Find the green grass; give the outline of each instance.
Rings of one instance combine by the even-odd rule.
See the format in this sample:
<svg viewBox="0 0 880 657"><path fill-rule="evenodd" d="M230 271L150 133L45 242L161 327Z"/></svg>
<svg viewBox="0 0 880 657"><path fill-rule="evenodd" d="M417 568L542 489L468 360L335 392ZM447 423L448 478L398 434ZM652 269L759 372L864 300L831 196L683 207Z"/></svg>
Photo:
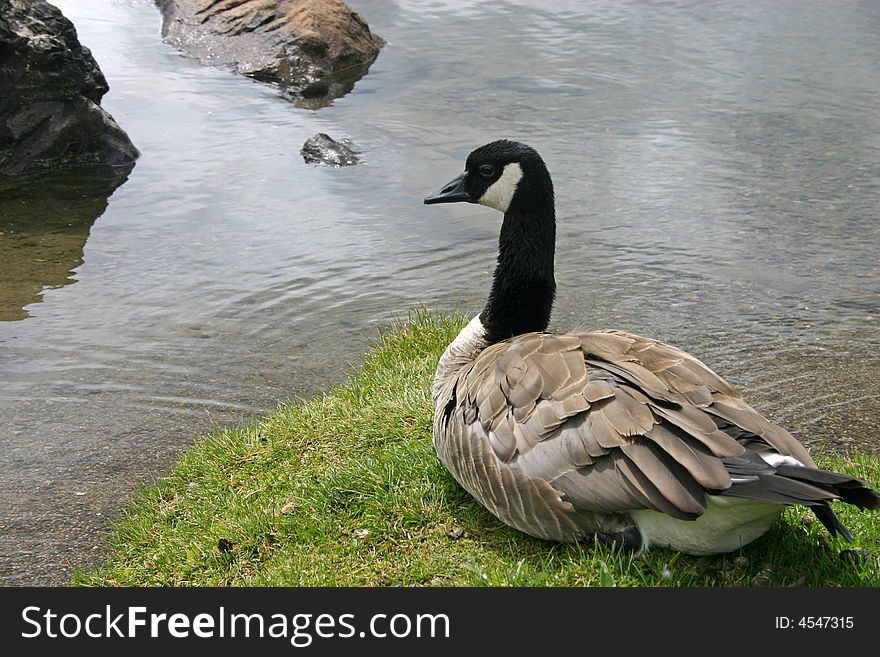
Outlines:
<svg viewBox="0 0 880 657"><path fill-rule="evenodd" d="M737 553L712 557L689 557L658 548L636 559L595 544L564 545L535 540L501 524L459 488L435 457L431 440L432 413L430 384L438 356L466 321L464 317L436 317L416 312L402 325L384 334L348 383L319 398L284 405L259 424L223 431L197 440L162 483L144 490L117 521L104 564L90 572L75 572L73 584L91 586L375 586L380 585L488 586L879 586L880 570L877 557L846 559L839 553L851 545L830 536L805 508L790 508L768 534ZM859 545L877 554L880 514L835 506ZM821 464L880 483L880 458L863 455L849 458L824 457Z"/></svg>

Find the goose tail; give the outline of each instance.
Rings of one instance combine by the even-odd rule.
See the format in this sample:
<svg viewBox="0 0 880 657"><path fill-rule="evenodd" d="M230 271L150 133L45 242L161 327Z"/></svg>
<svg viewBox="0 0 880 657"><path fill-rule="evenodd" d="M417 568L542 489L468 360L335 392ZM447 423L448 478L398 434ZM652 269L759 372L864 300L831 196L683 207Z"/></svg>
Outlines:
<svg viewBox="0 0 880 657"><path fill-rule="evenodd" d="M839 500L862 509L880 509L880 492L871 489L865 481L848 475L812 467L785 462L774 465L765 456L759 460L752 455L725 460L725 465L732 476L733 485L721 494L727 496L789 504L797 504L811 507L817 518L832 535L840 535L852 543L852 536L831 508L830 500Z"/></svg>

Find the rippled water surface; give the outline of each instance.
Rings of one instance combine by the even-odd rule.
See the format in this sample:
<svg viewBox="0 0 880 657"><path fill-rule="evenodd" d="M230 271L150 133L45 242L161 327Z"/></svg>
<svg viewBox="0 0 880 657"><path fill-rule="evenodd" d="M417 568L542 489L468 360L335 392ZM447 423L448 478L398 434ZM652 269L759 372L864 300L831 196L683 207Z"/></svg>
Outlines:
<svg viewBox="0 0 880 657"><path fill-rule="evenodd" d="M555 179L559 222L555 327L618 327L669 340L697 354L744 389L746 397L813 447L878 451L880 428L880 4L861 2L452 2L357 0L350 2L389 43L353 92L316 113L284 102L270 86L191 63L161 41L159 12L148 0L57 0L100 65L112 88L103 103L144 154L105 207L66 200L0 201L0 270L8 283L0 301L0 576L5 583L55 583L99 553L106 517L127 500L134 486L161 477L196 433L263 415L281 401L341 382L381 327L418 305L477 312L488 289L500 216L482 207L424 207L420 199L456 175L471 148L501 136L528 142L542 153ZM360 166L337 169L307 166L297 151L318 130L353 140L363 152Z"/></svg>

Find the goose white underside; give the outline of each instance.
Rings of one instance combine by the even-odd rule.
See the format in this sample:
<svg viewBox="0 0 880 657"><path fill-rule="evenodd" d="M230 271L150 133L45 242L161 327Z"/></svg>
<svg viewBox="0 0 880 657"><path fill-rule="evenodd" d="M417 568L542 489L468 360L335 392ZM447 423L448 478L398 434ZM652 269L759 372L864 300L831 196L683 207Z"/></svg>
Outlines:
<svg viewBox="0 0 880 657"><path fill-rule="evenodd" d="M432 397L435 403L442 392L444 382L451 381L451 374L473 360L486 345L484 338L485 334L485 329L477 314L448 346L440 358L432 387Z"/></svg>
<svg viewBox="0 0 880 657"><path fill-rule="evenodd" d="M694 521L680 520L655 510L639 510L629 512L642 535L643 543L642 550L652 546L665 547L695 555L702 555L735 551L754 540L766 532L782 511L783 505L738 498L719 496L707 496L707 510Z"/></svg>

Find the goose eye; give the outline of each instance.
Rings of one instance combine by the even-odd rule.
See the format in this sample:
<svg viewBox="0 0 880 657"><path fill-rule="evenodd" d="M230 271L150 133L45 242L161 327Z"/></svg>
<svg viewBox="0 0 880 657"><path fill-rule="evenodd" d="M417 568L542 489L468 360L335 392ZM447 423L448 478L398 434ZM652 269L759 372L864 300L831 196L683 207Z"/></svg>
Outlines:
<svg viewBox="0 0 880 657"><path fill-rule="evenodd" d="M495 169L492 165L488 164L484 164L479 167L479 172L482 177L486 178L490 178L495 174Z"/></svg>

